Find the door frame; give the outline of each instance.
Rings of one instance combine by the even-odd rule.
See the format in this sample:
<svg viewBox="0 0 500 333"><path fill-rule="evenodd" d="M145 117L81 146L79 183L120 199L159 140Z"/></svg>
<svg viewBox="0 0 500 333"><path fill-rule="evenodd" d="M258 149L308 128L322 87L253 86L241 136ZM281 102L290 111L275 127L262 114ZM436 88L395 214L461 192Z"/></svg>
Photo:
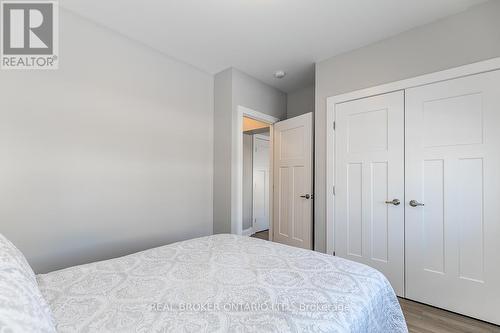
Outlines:
<svg viewBox="0 0 500 333"><path fill-rule="evenodd" d="M335 196L334 192L335 166L335 105L354 100L388 93L448 80L482 73L500 69L500 57L490 59L470 64L433 73L393 82L329 97L327 98L326 113L327 118L326 127L326 182L327 186L326 191L326 230L327 254L334 254L335 250L334 237L334 216Z"/></svg>
<svg viewBox="0 0 500 333"><path fill-rule="evenodd" d="M232 163L231 172L231 234L243 235L243 118L246 117L266 123L270 125L270 135L269 139L270 149L270 172L269 177L270 199L269 206L271 210L273 206L272 194L273 192L273 175L272 171L273 161L273 124L279 121L280 119L246 107L238 105L235 116L233 117L232 136L232 155L231 159ZM269 240L272 240L273 219L270 215L269 228Z"/></svg>
<svg viewBox="0 0 500 333"><path fill-rule="evenodd" d="M261 134L254 134L253 136L252 169L252 176L255 169L255 160L254 156L255 152L255 145L256 139L266 140L268 143L270 151L272 149L271 144L271 133L269 133L269 137ZM269 185L268 202L269 200L268 207L268 211L269 209L268 215L269 231L271 231L271 215L272 213L270 204L272 199L271 196L273 192L272 189L272 182ZM256 230L255 225L255 217L254 219L255 213L255 186L252 181L253 186L252 195L252 223L253 233ZM268 173L270 179L271 173L272 164L270 159L269 161L269 168Z"/></svg>

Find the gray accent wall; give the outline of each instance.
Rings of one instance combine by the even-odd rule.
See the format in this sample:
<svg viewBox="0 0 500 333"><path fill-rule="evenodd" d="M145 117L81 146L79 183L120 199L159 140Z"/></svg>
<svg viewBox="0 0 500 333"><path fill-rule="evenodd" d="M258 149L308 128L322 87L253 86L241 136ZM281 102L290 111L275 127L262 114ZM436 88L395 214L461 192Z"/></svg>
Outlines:
<svg viewBox="0 0 500 333"><path fill-rule="evenodd" d="M316 71L315 154L315 249L322 252L326 251L326 149L326 101L327 97L451 68L500 56L500 1L493 0L463 12L421 27L413 29L393 37L344 54L339 55L317 63Z"/></svg>
<svg viewBox="0 0 500 333"><path fill-rule="evenodd" d="M233 107L235 111L238 105L243 106L280 119L285 119L286 115L286 93L268 85L245 73L236 69L232 68Z"/></svg>
<svg viewBox="0 0 500 333"><path fill-rule="evenodd" d="M213 170L214 174L213 181L213 232L214 234L231 232L231 165L232 135L232 114L233 110L232 85L232 70L228 69L215 75L214 84L214 145L213 149L214 159L214 165Z"/></svg>
<svg viewBox="0 0 500 333"><path fill-rule="evenodd" d="M41 273L74 265L123 255L176 241L212 234L213 120L213 76L170 58L62 9L60 13L60 65L58 70L38 71L34 70L0 71L0 231L23 251L36 272Z"/></svg>
<svg viewBox="0 0 500 333"><path fill-rule="evenodd" d="M282 119L286 119L286 94L234 68L229 68L215 75L214 86L215 95L214 106L214 182L213 195L214 199L213 210L213 233L231 233L231 174L235 167L232 163L232 134L237 107L242 106Z"/></svg>
<svg viewBox="0 0 500 333"><path fill-rule="evenodd" d="M292 118L306 113L315 112L315 89L314 85L309 86L287 94L287 118Z"/></svg>

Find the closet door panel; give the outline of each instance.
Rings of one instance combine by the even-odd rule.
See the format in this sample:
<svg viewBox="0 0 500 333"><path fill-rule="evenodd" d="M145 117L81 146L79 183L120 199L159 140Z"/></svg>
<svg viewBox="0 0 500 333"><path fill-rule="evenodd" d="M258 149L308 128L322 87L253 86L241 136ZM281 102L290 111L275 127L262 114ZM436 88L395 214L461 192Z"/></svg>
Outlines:
<svg viewBox="0 0 500 333"><path fill-rule="evenodd" d="M406 93L406 294L408 298L495 323L500 324L500 264L500 203L500 71L495 71L409 89ZM411 199L416 201L410 206Z"/></svg>
<svg viewBox="0 0 500 333"><path fill-rule="evenodd" d="M366 98L336 105L335 158L336 163L335 172L336 197L335 204L335 255L375 267L386 276L399 296L404 296L404 204L391 204L394 198L404 203L404 91L398 91L388 94Z"/></svg>

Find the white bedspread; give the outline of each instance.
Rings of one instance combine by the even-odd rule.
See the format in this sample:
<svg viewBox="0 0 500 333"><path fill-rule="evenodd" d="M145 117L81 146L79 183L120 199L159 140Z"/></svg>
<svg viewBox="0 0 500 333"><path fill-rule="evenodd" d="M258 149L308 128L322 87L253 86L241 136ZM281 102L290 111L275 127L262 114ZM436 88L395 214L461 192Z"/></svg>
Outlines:
<svg viewBox="0 0 500 333"><path fill-rule="evenodd" d="M60 332L289 332L407 332L406 324L396 297L386 278L379 272L366 266L335 257L252 238L229 235L216 235L182 242L145 251L124 257L70 268L43 275L37 275L37 279L42 293L51 307Z"/></svg>

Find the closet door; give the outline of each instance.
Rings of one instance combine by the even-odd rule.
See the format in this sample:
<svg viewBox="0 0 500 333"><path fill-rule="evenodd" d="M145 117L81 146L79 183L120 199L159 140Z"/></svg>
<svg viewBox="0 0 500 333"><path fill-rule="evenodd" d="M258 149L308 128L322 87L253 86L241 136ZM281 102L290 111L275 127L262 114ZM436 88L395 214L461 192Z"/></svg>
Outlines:
<svg viewBox="0 0 500 333"><path fill-rule="evenodd" d="M494 71L406 90L406 296L411 299L495 323L500 325L500 97L500 71Z"/></svg>
<svg viewBox="0 0 500 333"><path fill-rule="evenodd" d="M366 98L336 105L335 114L336 129L335 134L335 251L337 256L366 264L379 270L388 278L397 294L403 297L404 289L404 91L398 91L388 94Z"/></svg>

